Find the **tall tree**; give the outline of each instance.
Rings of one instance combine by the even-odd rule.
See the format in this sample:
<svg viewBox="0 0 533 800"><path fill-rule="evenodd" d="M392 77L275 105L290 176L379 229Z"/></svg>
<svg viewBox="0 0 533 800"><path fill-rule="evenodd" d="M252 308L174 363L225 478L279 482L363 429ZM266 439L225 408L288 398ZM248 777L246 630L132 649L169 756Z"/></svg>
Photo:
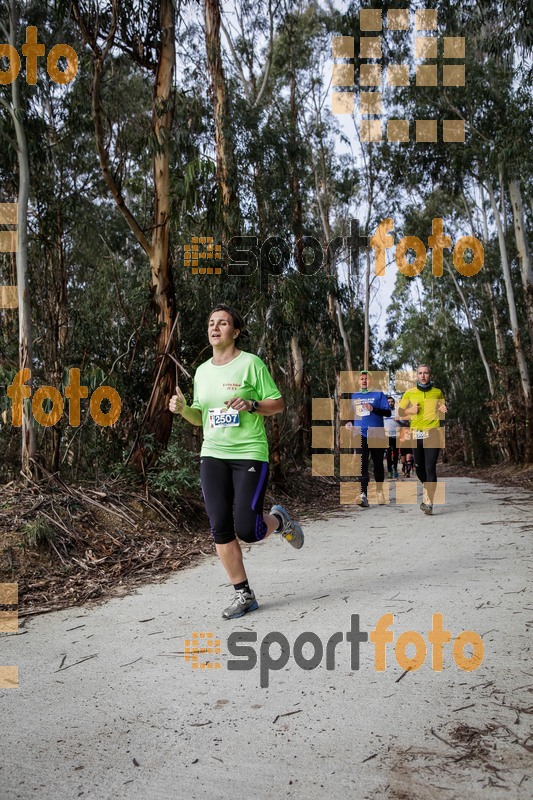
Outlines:
<svg viewBox="0 0 533 800"><path fill-rule="evenodd" d="M28 152L28 144L24 124L25 110L22 104L20 90L20 81L16 76L11 83L11 105L1 96L0 103L11 115L15 132L19 173L17 251L16 255L18 298L19 330L19 368L23 383L32 380L33 357L30 298L28 275L28 209L30 186L30 170ZM35 471L34 464L36 453L36 441L30 405L24 402L22 410L22 419L15 424L22 423L21 434L21 465L23 473L30 474ZM16 0L9 0L8 10L9 30L0 22L0 29L11 46L15 49L17 44L18 14Z"/></svg>
<svg viewBox="0 0 533 800"><path fill-rule="evenodd" d="M526 227L526 220L519 180L515 179L509 182L509 190L518 255L528 323L530 342L533 348L533 270L531 260L531 256Z"/></svg>
<svg viewBox="0 0 533 800"><path fill-rule="evenodd" d="M153 300L158 328L155 345L158 367L155 377L155 385L143 418L136 445L130 457L131 463L141 467L154 463L155 448L148 449L143 442L151 436L157 445L166 445L170 435L173 418L167 408L175 381L174 367L167 356L175 311L175 295L170 262L170 235L169 220L170 198L170 148L173 111L173 86L175 66L175 9L173 0L147 0L141 3L110 1L104 9L87 9L83 1L74 0L72 7L73 16L92 55L93 78L92 85L92 110L98 155L104 180L126 222L149 260ZM149 135L152 151L153 222L148 232L137 219L127 201L118 176L112 165L113 131L105 131L105 117L103 94L103 79L106 66L113 57L113 48L119 48L130 58L153 74L153 101Z"/></svg>
<svg viewBox="0 0 533 800"><path fill-rule="evenodd" d="M512 279L503 226L493 188L489 182L487 187L497 231L498 241L500 249L501 261L510 320L513 344L525 404L526 428L525 459L526 463L533 463L533 392L530 379L529 369L523 346L523 338L519 322ZM502 198L502 204L506 200Z"/></svg>
<svg viewBox="0 0 533 800"><path fill-rule="evenodd" d="M215 128L215 140L217 171L217 180L221 195L225 234L229 237L239 234L240 224L240 216L237 189L237 179L227 88L223 65L220 39L221 13L219 0L204 0L204 11L206 50L207 63L210 76Z"/></svg>

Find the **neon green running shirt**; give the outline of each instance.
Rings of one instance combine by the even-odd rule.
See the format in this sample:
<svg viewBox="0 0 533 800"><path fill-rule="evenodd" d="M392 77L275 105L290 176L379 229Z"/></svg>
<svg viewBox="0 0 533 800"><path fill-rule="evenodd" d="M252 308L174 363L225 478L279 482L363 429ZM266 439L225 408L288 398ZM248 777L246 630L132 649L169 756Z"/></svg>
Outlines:
<svg viewBox="0 0 533 800"><path fill-rule="evenodd" d="M444 416L438 412L437 407L443 403L445 399L442 390L433 387L427 391L423 391L415 387L406 391L403 395L400 401L399 408L403 410L407 409L411 405L418 404L419 409L417 414L410 418L410 428L421 431L440 427L440 418Z"/></svg>
<svg viewBox="0 0 533 800"><path fill-rule="evenodd" d="M247 400L280 399L281 395L261 358L242 350L239 355L229 363L222 365L214 365L211 359L200 365L196 371L194 381L194 398L191 407L201 410L204 439L200 455L226 459L269 460L268 445L263 415L244 411L238 412L238 419L234 419L237 412L230 410L233 417L232 425L225 425L220 413L225 401L237 396Z"/></svg>

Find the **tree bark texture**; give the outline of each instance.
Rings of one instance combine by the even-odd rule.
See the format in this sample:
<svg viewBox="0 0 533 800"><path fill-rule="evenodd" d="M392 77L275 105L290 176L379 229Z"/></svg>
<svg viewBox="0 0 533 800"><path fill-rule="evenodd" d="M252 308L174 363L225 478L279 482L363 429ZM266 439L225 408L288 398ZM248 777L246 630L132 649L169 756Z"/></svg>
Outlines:
<svg viewBox="0 0 533 800"><path fill-rule="evenodd" d="M151 466L155 461L157 447L166 445L171 434L172 418L168 405L175 384L174 370L171 360L165 355L175 314L175 294L170 266L169 225L169 148L172 120L172 98L175 63L175 12L173 0L159 0L159 36L155 77L150 139L153 144L152 164L154 185L153 190L153 225L150 239L140 226L126 203L121 187L114 178L104 131L101 89L105 60L114 44L117 27L118 3L113 0L110 27L103 47L98 44L98 31L92 30L81 13L77 2L73 2L73 15L93 55L92 113L95 130L98 156L104 180L118 208L149 260L152 292L158 330L155 349L157 360L154 370L157 375L157 384L146 409L136 445L128 461L139 467ZM150 437L156 446L148 452L143 445L143 436ZM160 359L165 360L160 371L159 366Z"/></svg>
<svg viewBox="0 0 533 800"><path fill-rule="evenodd" d="M531 261L531 256L525 228L525 218L519 180L514 180L509 183L509 189L513 215L514 227L520 267L528 325L530 342L533 348L533 271Z"/></svg>
<svg viewBox="0 0 533 800"><path fill-rule="evenodd" d="M506 248L505 236L499 211L492 187L489 183L488 189L497 231L502 266L511 326L513 342L525 404L526 429L525 458L525 463L533 463L533 395L531 388L527 362L525 358L521 340L521 334L519 326L509 261Z"/></svg>
<svg viewBox="0 0 533 800"><path fill-rule="evenodd" d="M18 294L19 334L19 370L30 370L30 385L32 385L31 372L33 364L30 295L27 268L28 237L27 233L30 175L27 138L22 120L24 116L20 96L20 80L15 80L11 83L12 101L12 117L14 123L19 171L18 208L18 219L16 265ZM35 473L36 440L30 403L23 403L21 438L21 467L23 472L28 475ZM15 0L11 0L9 8L10 22L10 45L16 47L17 6Z"/></svg>
<svg viewBox="0 0 533 800"><path fill-rule="evenodd" d="M210 77L214 114L217 173L217 180L222 199L222 206L225 234L229 238L239 233L240 224L238 199L236 188L236 174L233 143L231 132L228 98L222 60L220 38L221 13L219 0L204 0L204 10L207 64Z"/></svg>

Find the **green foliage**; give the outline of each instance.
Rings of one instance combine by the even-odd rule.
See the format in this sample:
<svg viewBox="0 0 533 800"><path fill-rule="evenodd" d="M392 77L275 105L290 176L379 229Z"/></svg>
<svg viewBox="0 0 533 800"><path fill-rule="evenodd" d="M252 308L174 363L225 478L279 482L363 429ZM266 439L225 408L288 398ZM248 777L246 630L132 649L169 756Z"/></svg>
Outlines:
<svg viewBox="0 0 533 800"><path fill-rule="evenodd" d="M399 118L421 119L463 115L468 127L465 145L377 144L356 151L355 139L328 109L332 35L354 35L357 53L360 3L349 3L345 12L317 0L271 4L266 0L237 0L235 15L224 9L223 18L230 30L238 64L222 36L223 62L230 113L227 122L234 144L241 229L229 232L257 237L256 259L247 275L230 275L221 196L217 181L215 129L200 13L179 17L176 41L178 66L172 97L173 125L170 140L170 215L172 280L178 321L175 356L190 374L208 357L205 320L218 301L238 307L247 318L250 335L244 346L266 360L289 408L280 422L280 454L288 456L309 429L311 397L332 396L336 373L347 367L337 323L330 315L330 300L338 299L354 367L361 367L364 335L361 275L350 275L343 255L328 276L324 267L312 276L297 274L294 251L299 231L326 244L325 220L331 237L345 235L355 207L368 211L371 232L380 219L394 216L396 236L431 232L432 217L442 217L453 240L469 232L484 240L484 271L474 279L457 277L497 382L497 398L487 407L487 380L463 305L451 277L432 278L429 261L421 278L398 277L387 315L386 342L371 341L371 362L390 371L429 359L450 401L452 423L467 432L479 457L487 457L491 408L502 415L509 385L518 381L493 216L482 187L493 186L507 221L505 236L512 267L512 280L530 368L532 347L526 336L526 313L507 189L509 179L521 179L529 235L533 220L528 204L533 184L532 109L530 82L531 31L526 0L447 1L439 3L439 37L467 32L466 87L384 89L387 108ZM66 88L53 86L42 68L35 88L21 82L23 120L30 148L29 270L34 352L34 388L49 384L64 392L69 368L77 367L91 394L101 383L115 387L122 399L121 420L111 429L100 429L88 416L88 401L82 401L82 424L78 430L68 426L68 410L55 428L37 428L39 456L46 466L76 480L119 474L138 433L159 365L153 354L157 334L148 259L130 231L104 181L95 145L91 103L92 62L64 2L54 7L33 1L21 7L21 26L36 24L47 49L59 41L71 42L80 56L79 76ZM157 1L121 4L116 45L106 58L102 94L104 136L113 175L124 198L149 240L154 223L151 127L155 54L160 33ZM177 500L181 491L198 490L197 433L180 424L148 480L151 487ZM194 276L183 268L183 247L194 236L210 236L225 246L222 276ZM12 121L4 106L0 106L0 201L15 201L19 180ZM17 314L0 310L0 386L8 386L19 367ZM20 432L0 422L1 479L19 475ZM260 277L261 248L271 235L288 243L277 277ZM383 29L384 61L410 58L405 38ZM111 4L106 0L79 4L91 24L109 25ZM301 391L295 387L292 348L295 342L302 352L305 375ZM14 259L1 256L0 281L14 282ZM192 381L178 373L181 389L192 400ZM272 62L269 66L270 6L273 10ZM2 391L0 410L9 416L10 402ZM494 318L501 322L503 341L496 341ZM145 436L146 453L156 446ZM9 100L9 86L3 86L2 97Z"/></svg>
<svg viewBox="0 0 533 800"><path fill-rule="evenodd" d="M177 503L183 495L193 492L199 495L201 491L199 473L199 455L186 450L181 442L174 438L170 443L165 452L161 454L157 466L148 472L147 483L150 490L163 495L170 500Z"/></svg>
<svg viewBox="0 0 533 800"><path fill-rule="evenodd" d="M35 549L47 547L57 539L57 532L53 526L43 516L39 516L34 520L27 523L20 529L23 534L26 546L30 549Z"/></svg>

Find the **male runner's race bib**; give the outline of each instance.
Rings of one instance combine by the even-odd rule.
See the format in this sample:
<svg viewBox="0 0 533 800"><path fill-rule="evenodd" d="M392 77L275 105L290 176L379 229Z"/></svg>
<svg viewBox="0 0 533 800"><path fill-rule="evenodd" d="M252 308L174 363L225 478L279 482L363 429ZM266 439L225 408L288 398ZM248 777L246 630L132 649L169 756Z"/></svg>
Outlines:
<svg viewBox="0 0 533 800"><path fill-rule="evenodd" d="M371 400L359 400L358 398L355 402L355 415L358 417L362 417L369 416L371 412L364 407L364 404L369 403Z"/></svg>
<svg viewBox="0 0 533 800"><path fill-rule="evenodd" d="M239 412L234 409L228 409L225 407L217 409L209 409L209 422L210 428L217 428L234 427L240 425Z"/></svg>
<svg viewBox="0 0 533 800"><path fill-rule="evenodd" d="M417 440L420 439L425 439L429 437L429 430L417 430L414 432Z"/></svg>

